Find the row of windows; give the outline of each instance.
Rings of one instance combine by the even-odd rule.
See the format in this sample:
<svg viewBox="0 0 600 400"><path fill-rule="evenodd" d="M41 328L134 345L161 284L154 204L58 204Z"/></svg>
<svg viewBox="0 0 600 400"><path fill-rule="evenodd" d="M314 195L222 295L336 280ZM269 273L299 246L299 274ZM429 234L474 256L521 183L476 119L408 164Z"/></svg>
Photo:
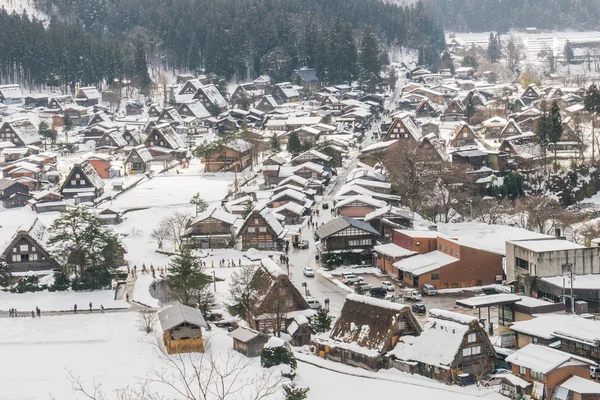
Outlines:
<svg viewBox="0 0 600 400"><path fill-rule="evenodd" d="M86 185L86 181L82 179L80 180L79 181L79 185ZM76 186L78 181L76 180L71 180L71 184L72 186Z"/></svg>
<svg viewBox="0 0 600 400"><path fill-rule="evenodd" d="M13 253L22 252L26 252L30 251L29 249L29 245L27 244L22 244L24 245L19 245L18 249L17 247L13 248ZM31 251L33 252L37 251L36 250L35 246L31 246Z"/></svg>
<svg viewBox="0 0 600 400"><path fill-rule="evenodd" d="M37 261L39 260L37 259L45 260L45 257L41 257L41 255L38 259L38 254L34 253L35 254L13 254L12 257L12 261L15 262L20 262Z"/></svg>
<svg viewBox="0 0 600 400"><path fill-rule="evenodd" d="M372 244L372 240L370 239L358 239L356 240L348 240L348 246L353 247L364 246L368 246Z"/></svg>
<svg viewBox="0 0 600 400"><path fill-rule="evenodd" d="M520 375L525 376L527 376L527 371L529 370L529 376L533 379L540 382L543 382L544 376L543 374L538 372L534 371L522 366L519 366L519 371Z"/></svg>
<svg viewBox="0 0 600 400"><path fill-rule="evenodd" d="M443 247L442 244L438 244L438 250L442 251L442 246L444 252L447 252L452 255L454 252L453 248L450 248L448 252L448 247L444 245ZM459 252L460 251L456 250L455 254L458 258L459 254Z"/></svg>
<svg viewBox="0 0 600 400"><path fill-rule="evenodd" d="M248 227L248 232L250 233L254 233L256 232L256 228L254 227ZM267 232L267 228L262 226L260 227L259 228L259 232L263 232L261 233Z"/></svg>
<svg viewBox="0 0 600 400"><path fill-rule="evenodd" d="M463 357L467 357L469 356L481 354L481 346L475 346L471 347L468 347L463 349Z"/></svg>

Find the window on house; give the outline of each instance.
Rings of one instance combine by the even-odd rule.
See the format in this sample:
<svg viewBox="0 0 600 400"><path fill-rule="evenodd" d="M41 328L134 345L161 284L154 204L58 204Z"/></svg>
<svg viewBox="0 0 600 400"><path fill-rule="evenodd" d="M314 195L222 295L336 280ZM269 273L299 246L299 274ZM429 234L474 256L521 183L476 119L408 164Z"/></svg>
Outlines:
<svg viewBox="0 0 600 400"><path fill-rule="evenodd" d="M431 276L431 280L437 280L441 279L439 277L439 273L432 273Z"/></svg>
<svg viewBox="0 0 600 400"><path fill-rule="evenodd" d="M450 247L449 254L453 254L453 249L451 248Z"/></svg>
<svg viewBox="0 0 600 400"><path fill-rule="evenodd" d="M441 244L438 244L438 250L441 250L442 246Z"/></svg>
<svg viewBox="0 0 600 400"><path fill-rule="evenodd" d="M468 335L468 343L472 343L476 341L476 333L472 333Z"/></svg>
<svg viewBox="0 0 600 400"><path fill-rule="evenodd" d="M257 226L260 222L261 221L257 218L256 219L255 217L254 222Z"/></svg>
<svg viewBox="0 0 600 400"><path fill-rule="evenodd" d="M75 178L79 179L80 178L80 174L76 174L75 177Z"/></svg>
<svg viewBox="0 0 600 400"><path fill-rule="evenodd" d="M77 181L75 180L71 180L71 185L76 185L77 183Z"/></svg>
<svg viewBox="0 0 600 400"><path fill-rule="evenodd" d="M35 246L34 248L33 246L31 249L32 252L35 252L36 250Z"/></svg>
<svg viewBox="0 0 600 400"><path fill-rule="evenodd" d="M19 246L19 250L22 252L27 252L29 248L27 244L23 245L21 245Z"/></svg>
<svg viewBox="0 0 600 400"><path fill-rule="evenodd" d="M21 254L20 259L21 257L20 261L22 262L27 261L29 261L29 254Z"/></svg>
<svg viewBox="0 0 600 400"><path fill-rule="evenodd" d="M456 251L456 256L459 257L459 251Z"/></svg>
<svg viewBox="0 0 600 400"><path fill-rule="evenodd" d="M255 227L249 227L248 230L249 233L253 233L257 231L256 230Z"/></svg>
<svg viewBox="0 0 600 400"><path fill-rule="evenodd" d="M523 376L526 376L527 369L525 367L521 366L519 366L519 374Z"/></svg>
<svg viewBox="0 0 600 400"><path fill-rule="evenodd" d="M481 354L481 346L476 346L472 347L472 355L476 355Z"/></svg>
<svg viewBox="0 0 600 400"><path fill-rule="evenodd" d="M543 374L532 370L530 370L530 377L535 380L538 381L543 382Z"/></svg>
<svg viewBox="0 0 600 400"><path fill-rule="evenodd" d="M259 232L263 232L261 233L267 232L267 228L265 227L261 227L263 226L259 227Z"/></svg>
<svg viewBox="0 0 600 400"><path fill-rule="evenodd" d="M471 348L464 348L463 351L463 357L466 357L471 356L472 352Z"/></svg>
<svg viewBox="0 0 600 400"><path fill-rule="evenodd" d="M85 185L86 184L85 180L82 179L79 181L80 185Z"/></svg>
<svg viewBox="0 0 600 400"><path fill-rule="evenodd" d="M399 322L399 329L401 330L405 330L406 328L406 321L402 320L400 321Z"/></svg>
<svg viewBox="0 0 600 400"><path fill-rule="evenodd" d="M463 132L463 138L468 138L468 132Z"/></svg>

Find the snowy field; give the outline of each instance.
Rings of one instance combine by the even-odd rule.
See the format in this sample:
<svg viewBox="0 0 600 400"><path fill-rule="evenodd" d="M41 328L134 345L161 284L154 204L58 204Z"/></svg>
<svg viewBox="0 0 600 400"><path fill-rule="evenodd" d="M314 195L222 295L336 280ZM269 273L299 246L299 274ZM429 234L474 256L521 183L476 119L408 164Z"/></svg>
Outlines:
<svg viewBox="0 0 600 400"><path fill-rule="evenodd" d="M151 371L165 368L166 364L157 350L155 334L146 335L137 328L137 313L125 313L73 315L33 318L0 318L0 329L3 333L0 343L0 350L4 362L0 366L0 398L15 400L49 399L51 395L55 399L67 400L85 398L72 390L69 373L76 377L82 377L83 384L90 390L94 381L101 385L102 390L112 398L115 390L133 386L148 376ZM391 396L400 392L407 398L431 399L439 396L449 400L469 399L480 397L491 399L501 399L494 389L449 387L420 377L404 374L394 370L373 373L360 369L322 360L310 355L301 356L321 366L299 362L297 373L297 385L310 387L309 399L363 399L376 394ZM215 328L204 336L209 336L210 347L222 366L224 356L229 353L233 343L225 330ZM242 379L256 377L265 371L260 365L260 360L255 357L242 375ZM159 391L168 398L177 398L164 384L154 384L150 389ZM251 398L247 387L231 399ZM283 399L282 391L278 391L268 399ZM249 360L236 353L231 354L235 360ZM273 373L278 376L279 370L274 367Z"/></svg>
<svg viewBox="0 0 600 400"><path fill-rule="evenodd" d="M119 197L115 200L106 204L115 206L122 210L126 210L138 208L158 207L175 205L188 204L190 199L198 192L203 199L209 202L219 201L225 197L229 184L233 182L234 178L233 174L220 174L212 176L208 175L201 176L187 175L160 175L140 184L135 188Z"/></svg>

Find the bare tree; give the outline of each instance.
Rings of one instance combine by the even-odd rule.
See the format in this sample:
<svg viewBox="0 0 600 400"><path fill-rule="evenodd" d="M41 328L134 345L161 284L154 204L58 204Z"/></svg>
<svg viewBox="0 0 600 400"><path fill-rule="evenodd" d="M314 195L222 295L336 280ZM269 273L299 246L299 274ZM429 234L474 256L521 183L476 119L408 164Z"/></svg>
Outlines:
<svg viewBox="0 0 600 400"><path fill-rule="evenodd" d="M230 308L232 313L244 319L248 319L248 314L258 294L258 285L253 279L255 271L255 268L251 266L243 266L241 269L233 273L230 278Z"/></svg>
<svg viewBox="0 0 600 400"><path fill-rule="evenodd" d="M512 203L507 199L500 200L490 197L485 197L483 198L475 198L472 202L472 208L475 218L478 218L481 222L489 224L497 224L505 214L512 209Z"/></svg>
<svg viewBox="0 0 600 400"><path fill-rule="evenodd" d="M523 45L519 38L516 38L512 35L511 35L506 45L504 54L506 57L506 61L508 69L514 72L516 68L520 63L524 57L522 51Z"/></svg>
<svg viewBox="0 0 600 400"><path fill-rule="evenodd" d="M431 158L422 152L417 151L416 145L408 145L406 146L393 147L393 151L387 151L382 160L389 174L390 181L397 192L402 194L402 203L413 211L420 211L427 200L433 192L438 180L438 174L440 167L439 163L432 162Z"/></svg>
<svg viewBox="0 0 600 400"><path fill-rule="evenodd" d="M162 249L165 243L169 238L170 237L169 230L167 225L161 221L157 227L153 229L150 236L158 245L158 249Z"/></svg>
<svg viewBox="0 0 600 400"><path fill-rule="evenodd" d="M550 232L554 229L556 218L564 211L560 205L556 200L542 196L528 196L518 201L516 209L525 213L527 217L526 225L524 228L534 229L541 233L546 233Z"/></svg>
<svg viewBox="0 0 600 400"><path fill-rule="evenodd" d="M191 215L187 213L183 212L176 212L169 216L164 218L160 223L159 227L163 225L160 229L164 229L168 234L168 239L172 242L174 247L176 250L181 248L183 236L185 233L189 223L191 219Z"/></svg>
<svg viewBox="0 0 600 400"><path fill-rule="evenodd" d="M138 313L138 326L140 330L148 334L153 332L155 323L157 319L157 313L153 310L143 310Z"/></svg>
<svg viewBox="0 0 600 400"><path fill-rule="evenodd" d="M281 390L284 377L277 371L265 369L256 374L251 368L252 360L244 357L231 349L224 351L213 351L210 345L210 337L206 339L205 353L188 353L168 355L159 338L155 341L155 349L160 361L160 366L153 369L148 373L146 379L140 380L135 388L127 388L117 391L111 399L120 400L158 400L176 398L188 400L233 400L238 399L261 400L271 396ZM91 400L108 400L109 398L103 390L101 384L94 381L91 388L86 388L82 380L69 372L69 379L73 390ZM163 396L154 387L163 387L175 396Z"/></svg>
<svg viewBox="0 0 600 400"><path fill-rule="evenodd" d="M442 167L433 193L428 202L434 221L439 219L443 222L448 222L459 213L473 193L473 182L472 175L468 174L468 168L462 164L445 163Z"/></svg>

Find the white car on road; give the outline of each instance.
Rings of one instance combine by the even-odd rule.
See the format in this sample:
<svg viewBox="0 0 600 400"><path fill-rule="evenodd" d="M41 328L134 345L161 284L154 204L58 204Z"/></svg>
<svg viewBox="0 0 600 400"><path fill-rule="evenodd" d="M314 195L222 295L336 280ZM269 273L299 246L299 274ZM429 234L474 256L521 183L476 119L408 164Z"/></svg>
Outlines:
<svg viewBox="0 0 600 400"><path fill-rule="evenodd" d="M314 272L313 268L309 267L304 267L303 270L303 275L309 277L314 277Z"/></svg>
<svg viewBox="0 0 600 400"><path fill-rule="evenodd" d="M388 291L394 291L395 289L395 287L393 283L388 281L384 281L381 283L381 287L382 287Z"/></svg>

